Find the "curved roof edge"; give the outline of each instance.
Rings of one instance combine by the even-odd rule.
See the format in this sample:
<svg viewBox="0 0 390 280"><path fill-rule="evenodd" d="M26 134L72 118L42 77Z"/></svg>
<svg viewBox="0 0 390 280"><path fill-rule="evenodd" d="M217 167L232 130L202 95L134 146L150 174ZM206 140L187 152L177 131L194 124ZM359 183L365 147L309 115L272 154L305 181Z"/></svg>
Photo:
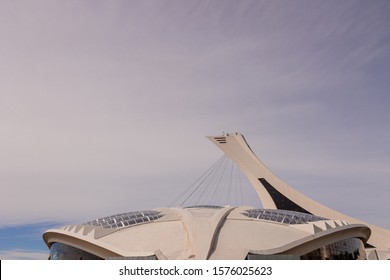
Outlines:
<svg viewBox="0 0 390 280"><path fill-rule="evenodd" d="M365 225L361 224L352 224L354 225L349 225L339 228L335 228L324 231L318 232L314 234L292 242L288 244L284 245L280 247L267 250L251 250L247 253L267 255L286 254L292 254L303 255L307 253L317 249L321 247L335 242L341 240L353 237L359 238L366 242L369 238L371 234L371 230Z"/></svg>

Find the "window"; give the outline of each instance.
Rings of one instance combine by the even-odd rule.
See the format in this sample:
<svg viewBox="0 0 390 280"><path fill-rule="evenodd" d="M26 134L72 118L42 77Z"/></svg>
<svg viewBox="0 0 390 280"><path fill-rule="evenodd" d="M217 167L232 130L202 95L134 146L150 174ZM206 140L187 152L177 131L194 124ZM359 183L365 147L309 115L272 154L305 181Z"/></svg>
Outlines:
<svg viewBox="0 0 390 280"><path fill-rule="evenodd" d="M50 248L50 254L49 259L52 260L101 260L103 259L99 257L83 250L76 248L72 246L61 243L53 243Z"/></svg>

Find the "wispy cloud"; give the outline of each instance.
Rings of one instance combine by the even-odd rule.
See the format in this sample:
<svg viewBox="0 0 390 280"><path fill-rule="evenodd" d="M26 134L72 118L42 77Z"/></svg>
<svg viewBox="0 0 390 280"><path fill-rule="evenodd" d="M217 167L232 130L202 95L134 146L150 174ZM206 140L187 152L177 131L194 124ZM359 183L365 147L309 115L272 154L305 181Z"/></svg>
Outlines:
<svg viewBox="0 0 390 280"><path fill-rule="evenodd" d="M196 3L179 1L123 1L107 2L52 1L24 2L23 8L15 2L5 1L0 4L1 23L0 72L2 79L0 86L0 172L1 181L0 225L49 221L83 221L113 213L135 209L146 209L166 205L174 195L193 182L221 154L202 137L227 131L239 131L245 134L252 147L277 174L289 181L303 183L302 190L315 190L320 198L328 183L323 176L338 177L337 185L352 194L359 182L350 183L353 177L374 182L369 191L383 192L369 207L379 210L377 205L387 204L390 132L387 125L390 121L389 104L389 3L380 1L368 4L364 1L305 1L299 4L279 1L201 1ZM344 201L350 216L361 207ZM334 200L325 196L323 204L332 204ZM323 180L305 180L310 174ZM383 225L389 226L388 221L382 218Z"/></svg>
<svg viewBox="0 0 390 280"><path fill-rule="evenodd" d="M6 251L0 250L0 259L3 260L47 260L49 255L48 252L38 251L30 251L14 249L15 250L10 250Z"/></svg>

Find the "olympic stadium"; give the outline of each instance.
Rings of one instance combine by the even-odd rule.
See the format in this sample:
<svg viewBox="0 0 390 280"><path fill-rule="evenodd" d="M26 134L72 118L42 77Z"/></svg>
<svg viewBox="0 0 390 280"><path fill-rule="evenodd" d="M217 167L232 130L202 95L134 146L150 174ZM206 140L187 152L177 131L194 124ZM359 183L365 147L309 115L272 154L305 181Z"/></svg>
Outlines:
<svg viewBox="0 0 390 280"><path fill-rule="evenodd" d="M232 161L245 176L257 193L263 208L240 205L236 206L228 205L202 204L186 205L182 203L178 206L163 207L149 210L135 211L113 215L81 223L48 230L43 234L43 238L50 250L50 259L118 259L185 260L189 259L200 260L283 260L287 259L296 260L375 260L390 259L390 231L385 229L348 216L327 207L307 197L286 184L276 176L262 163L249 146L243 135L235 133L218 136L211 136L207 138L224 152L224 157ZM222 182L214 177L216 168L213 167L205 176L211 180ZM184 197L184 202L204 184L198 183L188 196L179 195L180 199ZM208 197L212 193L203 191L203 196Z"/></svg>

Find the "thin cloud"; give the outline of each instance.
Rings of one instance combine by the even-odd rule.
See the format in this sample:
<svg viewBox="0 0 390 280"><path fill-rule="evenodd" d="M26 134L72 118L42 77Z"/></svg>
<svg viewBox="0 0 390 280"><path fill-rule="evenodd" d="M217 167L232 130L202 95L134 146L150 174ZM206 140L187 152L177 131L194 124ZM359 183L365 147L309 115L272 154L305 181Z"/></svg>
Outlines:
<svg viewBox="0 0 390 280"><path fill-rule="evenodd" d="M21 249L13 249L15 250L1 251L0 252L0 259L3 260L47 260L49 255L49 253L48 252L38 251L28 251Z"/></svg>

